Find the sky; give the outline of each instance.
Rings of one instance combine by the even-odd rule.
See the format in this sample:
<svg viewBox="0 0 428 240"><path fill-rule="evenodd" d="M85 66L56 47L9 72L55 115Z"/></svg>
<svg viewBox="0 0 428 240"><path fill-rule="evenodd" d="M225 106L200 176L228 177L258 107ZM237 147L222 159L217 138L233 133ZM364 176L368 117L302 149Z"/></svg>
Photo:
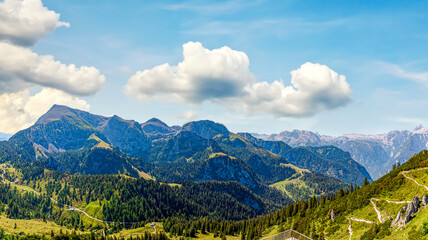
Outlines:
<svg viewBox="0 0 428 240"><path fill-rule="evenodd" d="M412 129L418 124L428 125L428 112L424 110L428 102L428 1L261 1L126 1L0 0L0 132L12 134L31 125L54 104L61 104L107 116L116 115L142 123L155 116L170 125L181 125L189 121L207 119L225 124L233 132L278 133L285 130L302 129L335 136L352 133L377 134L396 129Z"/></svg>

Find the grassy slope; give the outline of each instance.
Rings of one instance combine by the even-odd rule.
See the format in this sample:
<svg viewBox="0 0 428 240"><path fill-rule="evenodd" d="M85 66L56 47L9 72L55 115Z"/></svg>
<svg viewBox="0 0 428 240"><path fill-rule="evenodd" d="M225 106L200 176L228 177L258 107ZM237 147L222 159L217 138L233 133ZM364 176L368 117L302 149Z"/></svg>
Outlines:
<svg viewBox="0 0 428 240"><path fill-rule="evenodd" d="M314 196L319 196L327 194L325 191L319 194L316 193L314 188L308 185L308 184L303 178L305 174L312 174L310 170L300 168L291 164L281 164L281 165L292 168L297 172L292 176L284 180L270 185L270 187L276 188L295 201L304 200ZM343 184L345 188L347 184Z"/></svg>
<svg viewBox="0 0 428 240"><path fill-rule="evenodd" d="M370 201L371 197L383 200L404 201L410 201L415 196L428 195L428 191L424 188L405 178L400 172L405 171L423 168L428 166L428 151L422 151L422 152L408 161L408 162L397 168L378 180L350 194L312 210L308 210L305 217L294 217L288 220L285 224L285 229L290 228L293 224L298 231L310 235L314 230L308 230L312 227L318 233L323 232L326 238L330 240L335 239L349 239L348 225L349 225L348 217L355 217L379 223L377 215ZM391 229L391 235L381 239L428 239L428 236L423 236L419 235L422 223L428 221L428 209L422 206L419 211L406 226L404 229ZM375 201L376 206L384 216L383 219L389 216L395 217L399 208L407 204L395 204L384 201ZM352 239L360 239L361 235L370 228L371 225L366 223L351 221L351 224L353 232ZM424 184L428 184L428 170L410 172L406 175L413 177L419 183ZM330 209L333 209L338 214L335 220L330 220L327 216ZM314 225L309 228L308 225Z"/></svg>
<svg viewBox="0 0 428 240"><path fill-rule="evenodd" d="M12 219L6 217L3 213L0 217L0 228L4 229L6 233L16 234L20 234L21 232L25 234L50 234L51 230L58 234L61 230L64 232L69 231L67 232L71 232L74 230L63 227L53 222L49 221L43 222L43 220L39 220L33 219L35 220ZM75 231L78 233L84 233L79 231ZM17 228L14 227L16 223Z"/></svg>
<svg viewBox="0 0 428 240"><path fill-rule="evenodd" d="M297 231L310 235L310 231L323 232L328 239L349 239L348 226L349 224L348 217L355 217L377 222L377 216L370 202L371 197L383 200L406 201L410 200L415 196L421 196L428 193L426 189L405 178L400 172L404 171L423 168L428 166L428 151L424 151L401 166L395 169L380 179L350 194L335 200L320 207L308 211L305 216L290 218L284 225L285 230L294 225ZM423 222L428 221L428 209L422 207L412 220L407 224L406 228L399 230L391 229L391 235L382 239L408 239L411 234L415 235L419 239L428 239L428 235L424 237L416 235L420 230ZM376 201L376 205L385 216L390 216L395 217L396 211L405 204L401 205L392 204L385 201ZM358 239L363 233L369 229L371 225L366 223L351 221L353 233L352 239ZM428 183L427 171L416 171L406 174L412 177L421 184ZM100 207L95 203L92 203L87 206L80 205L95 215L100 213L96 210ZM337 214L336 220L330 220L327 216L330 209L334 209ZM11 225L9 221L3 217L0 222L7 225L3 226L9 233ZM275 234L278 230L278 226L274 226L264 232L267 235ZM40 225L43 230L43 225L49 225L47 232L56 225L55 224L41 222ZM202 239L212 239L211 235L199 235ZM238 238L240 236L230 237L228 235L228 239ZM38 221L36 220L15 220L18 221ZM24 226L26 222L18 222ZM308 230L309 225L312 230ZM128 232L132 230L123 230Z"/></svg>

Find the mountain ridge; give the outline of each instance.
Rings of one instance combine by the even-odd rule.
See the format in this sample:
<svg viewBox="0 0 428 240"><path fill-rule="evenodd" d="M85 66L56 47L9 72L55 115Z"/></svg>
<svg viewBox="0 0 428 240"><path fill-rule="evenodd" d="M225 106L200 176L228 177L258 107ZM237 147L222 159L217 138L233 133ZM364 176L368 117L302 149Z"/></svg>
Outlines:
<svg viewBox="0 0 428 240"><path fill-rule="evenodd" d="M181 127L169 126L160 120L153 118L142 124L132 120L127 120L115 115L108 117L101 116L59 105L55 105L32 126L15 134L7 143L11 149L16 149L18 155L24 156L23 160L30 162L38 160L51 159L51 165L66 172L80 174L102 174L127 173L132 176L139 176L138 171L145 173L162 182L205 181L211 180L226 181L236 181L262 197L286 204L292 200L288 196L267 186L278 182L285 181L293 176L296 172L289 164L295 164L300 161L300 155L284 157L281 151L273 152L276 148L288 151L292 148L281 142L272 142L262 147L247 139L229 131L223 124L207 120L189 122ZM307 177L308 187L313 179L324 181L330 192L346 185L339 178L348 183L362 184L363 179L360 173L347 171L343 168L344 175L330 173L327 169L321 168L314 170L335 178ZM321 158L318 152L310 152L310 160L315 160ZM103 157L107 166L101 166ZM357 173L358 177L349 177ZM298 152L303 151L299 149L293 149ZM309 161L309 165L317 161Z"/></svg>
<svg viewBox="0 0 428 240"><path fill-rule="evenodd" d="M337 137L322 135L309 131L301 130L285 131L278 134L252 134L257 138L268 140L282 141L293 147L306 146L315 146L332 145L351 153L352 158L365 167L374 180L377 179L390 170L394 164L403 163L409 159L414 154L428 148L428 130L419 124L413 131L405 130L393 130L383 134L377 134L373 135L367 134L347 134Z"/></svg>

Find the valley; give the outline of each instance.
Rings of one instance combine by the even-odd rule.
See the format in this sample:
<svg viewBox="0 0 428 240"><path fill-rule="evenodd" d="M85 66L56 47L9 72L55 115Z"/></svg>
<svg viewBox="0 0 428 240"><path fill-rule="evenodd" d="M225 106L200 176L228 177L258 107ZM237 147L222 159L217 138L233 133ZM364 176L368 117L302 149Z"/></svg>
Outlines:
<svg viewBox="0 0 428 240"><path fill-rule="evenodd" d="M365 168L352 159L349 153L332 146L302 147L293 148L282 141L258 139L247 133L232 133L224 125L207 120L191 122L182 126L169 127L157 118L142 124L115 116L105 117L62 106L54 106L31 127L16 134L7 141L0 141L3 197L0 207L5 224L3 229L10 229L11 223L19 223L25 226L33 221L41 221L47 224L45 234L52 230L56 234L77 232L83 236L132 238L159 236L178 240L180 237L210 239L218 238L251 240L274 235L288 229L293 229L314 239L358 239L381 232L391 240L399 234L422 237L420 216L425 216L425 206L418 207L404 227L390 227L401 209L411 205L414 197L428 195L428 159L424 151L402 165L397 165L379 180L373 182ZM39 233L43 230L31 231L16 227L24 234ZM7 230L15 234L18 230ZM155 222L156 228L149 225ZM44 225L39 222L34 226Z"/></svg>
<svg viewBox="0 0 428 240"><path fill-rule="evenodd" d="M389 171L393 165L401 164L407 161L409 157L427 148L428 144L428 130L421 125L417 125L412 131L406 130L395 130L382 134L371 135L359 134L347 134L337 137L328 136L309 131L301 130L285 131L278 134L252 134L258 138L270 141L282 141L292 147L312 147L332 145L350 153L353 159L365 167L375 181Z"/></svg>

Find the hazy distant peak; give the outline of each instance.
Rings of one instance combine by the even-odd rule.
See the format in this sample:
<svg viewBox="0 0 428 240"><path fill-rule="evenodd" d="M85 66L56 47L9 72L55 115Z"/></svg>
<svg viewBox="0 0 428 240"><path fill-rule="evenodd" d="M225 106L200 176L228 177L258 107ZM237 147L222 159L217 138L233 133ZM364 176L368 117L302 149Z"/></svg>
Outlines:
<svg viewBox="0 0 428 240"><path fill-rule="evenodd" d="M168 125L159 119L157 118L152 118L150 119L141 125L153 124L160 125L165 127L169 127Z"/></svg>
<svg viewBox="0 0 428 240"><path fill-rule="evenodd" d="M108 123L112 124L117 123L123 123L121 124L125 123L129 125L130 126L139 126L139 125L136 121L132 120L127 120L122 118L117 115L113 115L108 121Z"/></svg>
<svg viewBox="0 0 428 240"><path fill-rule="evenodd" d="M424 133L428 132L428 130L425 128L424 127L421 123L420 125L416 126L413 131L413 133Z"/></svg>
<svg viewBox="0 0 428 240"><path fill-rule="evenodd" d="M0 141L7 140L12 136L9 134L4 133L0 133Z"/></svg>

